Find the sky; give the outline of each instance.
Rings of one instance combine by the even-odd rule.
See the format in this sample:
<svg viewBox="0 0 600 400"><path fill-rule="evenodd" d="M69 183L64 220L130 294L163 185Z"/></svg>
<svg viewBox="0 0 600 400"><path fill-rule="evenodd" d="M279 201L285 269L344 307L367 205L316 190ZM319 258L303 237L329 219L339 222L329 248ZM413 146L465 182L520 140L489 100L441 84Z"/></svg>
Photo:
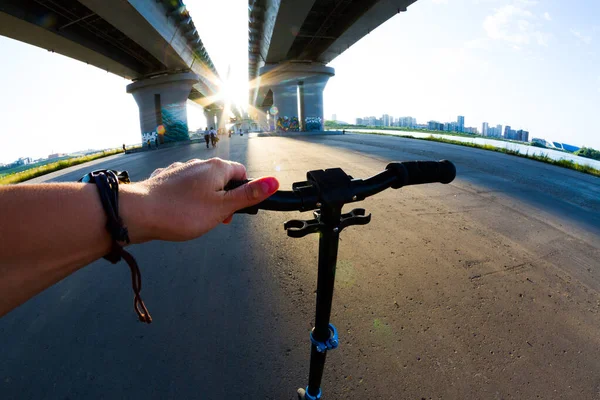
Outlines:
<svg viewBox="0 0 600 400"><path fill-rule="evenodd" d="M595 122L600 110L600 23L594 18L600 14L600 0L418 0L405 12L395 16L330 63L337 73L329 80L324 94L326 119L336 113L337 119L353 123L356 117L390 115L415 117L419 123L454 121L458 115L465 115L465 125L480 128L483 121L531 131L529 137L541 137L581 146L600 148L600 129ZM2 59L0 66L0 108L1 128L0 163L10 162L22 156L43 157L55 152L68 152L92 148L105 148L137 143L141 140L137 104L125 90L127 80L75 60L0 36ZM247 100L247 0L186 0L186 4L202 39L222 78L231 70L230 77L239 101ZM201 107L188 101L188 120L191 130L206 125Z"/></svg>

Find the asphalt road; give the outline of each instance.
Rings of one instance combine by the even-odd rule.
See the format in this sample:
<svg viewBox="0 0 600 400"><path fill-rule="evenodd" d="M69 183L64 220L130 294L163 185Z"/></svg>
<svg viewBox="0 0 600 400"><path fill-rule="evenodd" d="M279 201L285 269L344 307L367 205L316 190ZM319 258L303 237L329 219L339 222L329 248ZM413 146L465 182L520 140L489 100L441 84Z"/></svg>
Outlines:
<svg viewBox="0 0 600 400"><path fill-rule="evenodd" d="M342 232L332 318L340 333L340 347L328 355L322 391L327 399L359 398L385 399L474 398L600 398L600 179L577 172L503 154L433 142L372 135L349 135L296 138L225 138L214 151L198 144L135 154L115 156L36 180L74 181L91 168L103 167L129 170L134 181L146 178L155 168L177 161L215 156L244 162L251 176L275 175L286 189L312 168L342 167L354 177L367 177L381 170L390 160L449 159L456 163L459 177L450 185L433 184L386 191L360 204L373 214L370 225L351 227ZM230 226L220 226L203 237L187 243L154 242L130 248L143 270L143 297L155 320L150 326L138 322L133 310L129 271L125 264L112 265L100 259L0 319L0 399L294 399L295 388L306 385L316 282L317 236L288 239L281 224L300 213L262 212L255 216L237 215Z"/></svg>

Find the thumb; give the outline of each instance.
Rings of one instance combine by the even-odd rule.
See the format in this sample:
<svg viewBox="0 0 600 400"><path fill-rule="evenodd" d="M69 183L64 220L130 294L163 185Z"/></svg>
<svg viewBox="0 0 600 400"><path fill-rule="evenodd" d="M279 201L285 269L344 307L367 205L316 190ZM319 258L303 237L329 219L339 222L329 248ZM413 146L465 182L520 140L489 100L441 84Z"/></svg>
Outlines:
<svg viewBox="0 0 600 400"><path fill-rule="evenodd" d="M233 190L226 192L226 202L228 207L230 207L232 212L247 207L257 204L266 199L276 191L279 187L279 183L275 177L265 177L253 180Z"/></svg>

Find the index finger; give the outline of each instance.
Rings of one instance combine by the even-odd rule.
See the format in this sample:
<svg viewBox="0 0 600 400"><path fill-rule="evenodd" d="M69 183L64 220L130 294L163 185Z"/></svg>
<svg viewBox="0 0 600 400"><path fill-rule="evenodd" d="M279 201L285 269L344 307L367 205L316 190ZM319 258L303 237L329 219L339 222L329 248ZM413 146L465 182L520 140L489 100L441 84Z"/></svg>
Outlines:
<svg viewBox="0 0 600 400"><path fill-rule="evenodd" d="M226 175L226 180L225 184L232 180L247 180L247 174L245 166L240 163L232 161L228 161L230 168L228 168Z"/></svg>

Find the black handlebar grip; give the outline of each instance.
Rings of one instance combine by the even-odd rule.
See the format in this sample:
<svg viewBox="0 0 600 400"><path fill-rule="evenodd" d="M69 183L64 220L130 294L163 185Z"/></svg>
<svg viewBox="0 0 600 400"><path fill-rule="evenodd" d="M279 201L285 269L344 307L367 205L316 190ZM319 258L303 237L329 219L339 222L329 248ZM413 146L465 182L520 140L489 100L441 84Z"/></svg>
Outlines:
<svg viewBox="0 0 600 400"><path fill-rule="evenodd" d="M392 163L387 166L385 170L393 170L398 177L397 183L393 184L391 188L397 188L408 185L431 183L437 182L445 184L452 182L456 175L456 169L453 163L447 160L440 161L413 161L397 163Z"/></svg>
<svg viewBox="0 0 600 400"><path fill-rule="evenodd" d="M251 181L250 179L245 179L247 180L231 180L225 185L224 190L229 191L237 188ZM253 207L249 207L242 209L238 210L234 213L239 214L257 214L259 209L258 206L251 206Z"/></svg>
<svg viewBox="0 0 600 400"><path fill-rule="evenodd" d="M225 185L224 189L225 191L229 191L241 186L251 181L248 179L245 180L231 180Z"/></svg>

